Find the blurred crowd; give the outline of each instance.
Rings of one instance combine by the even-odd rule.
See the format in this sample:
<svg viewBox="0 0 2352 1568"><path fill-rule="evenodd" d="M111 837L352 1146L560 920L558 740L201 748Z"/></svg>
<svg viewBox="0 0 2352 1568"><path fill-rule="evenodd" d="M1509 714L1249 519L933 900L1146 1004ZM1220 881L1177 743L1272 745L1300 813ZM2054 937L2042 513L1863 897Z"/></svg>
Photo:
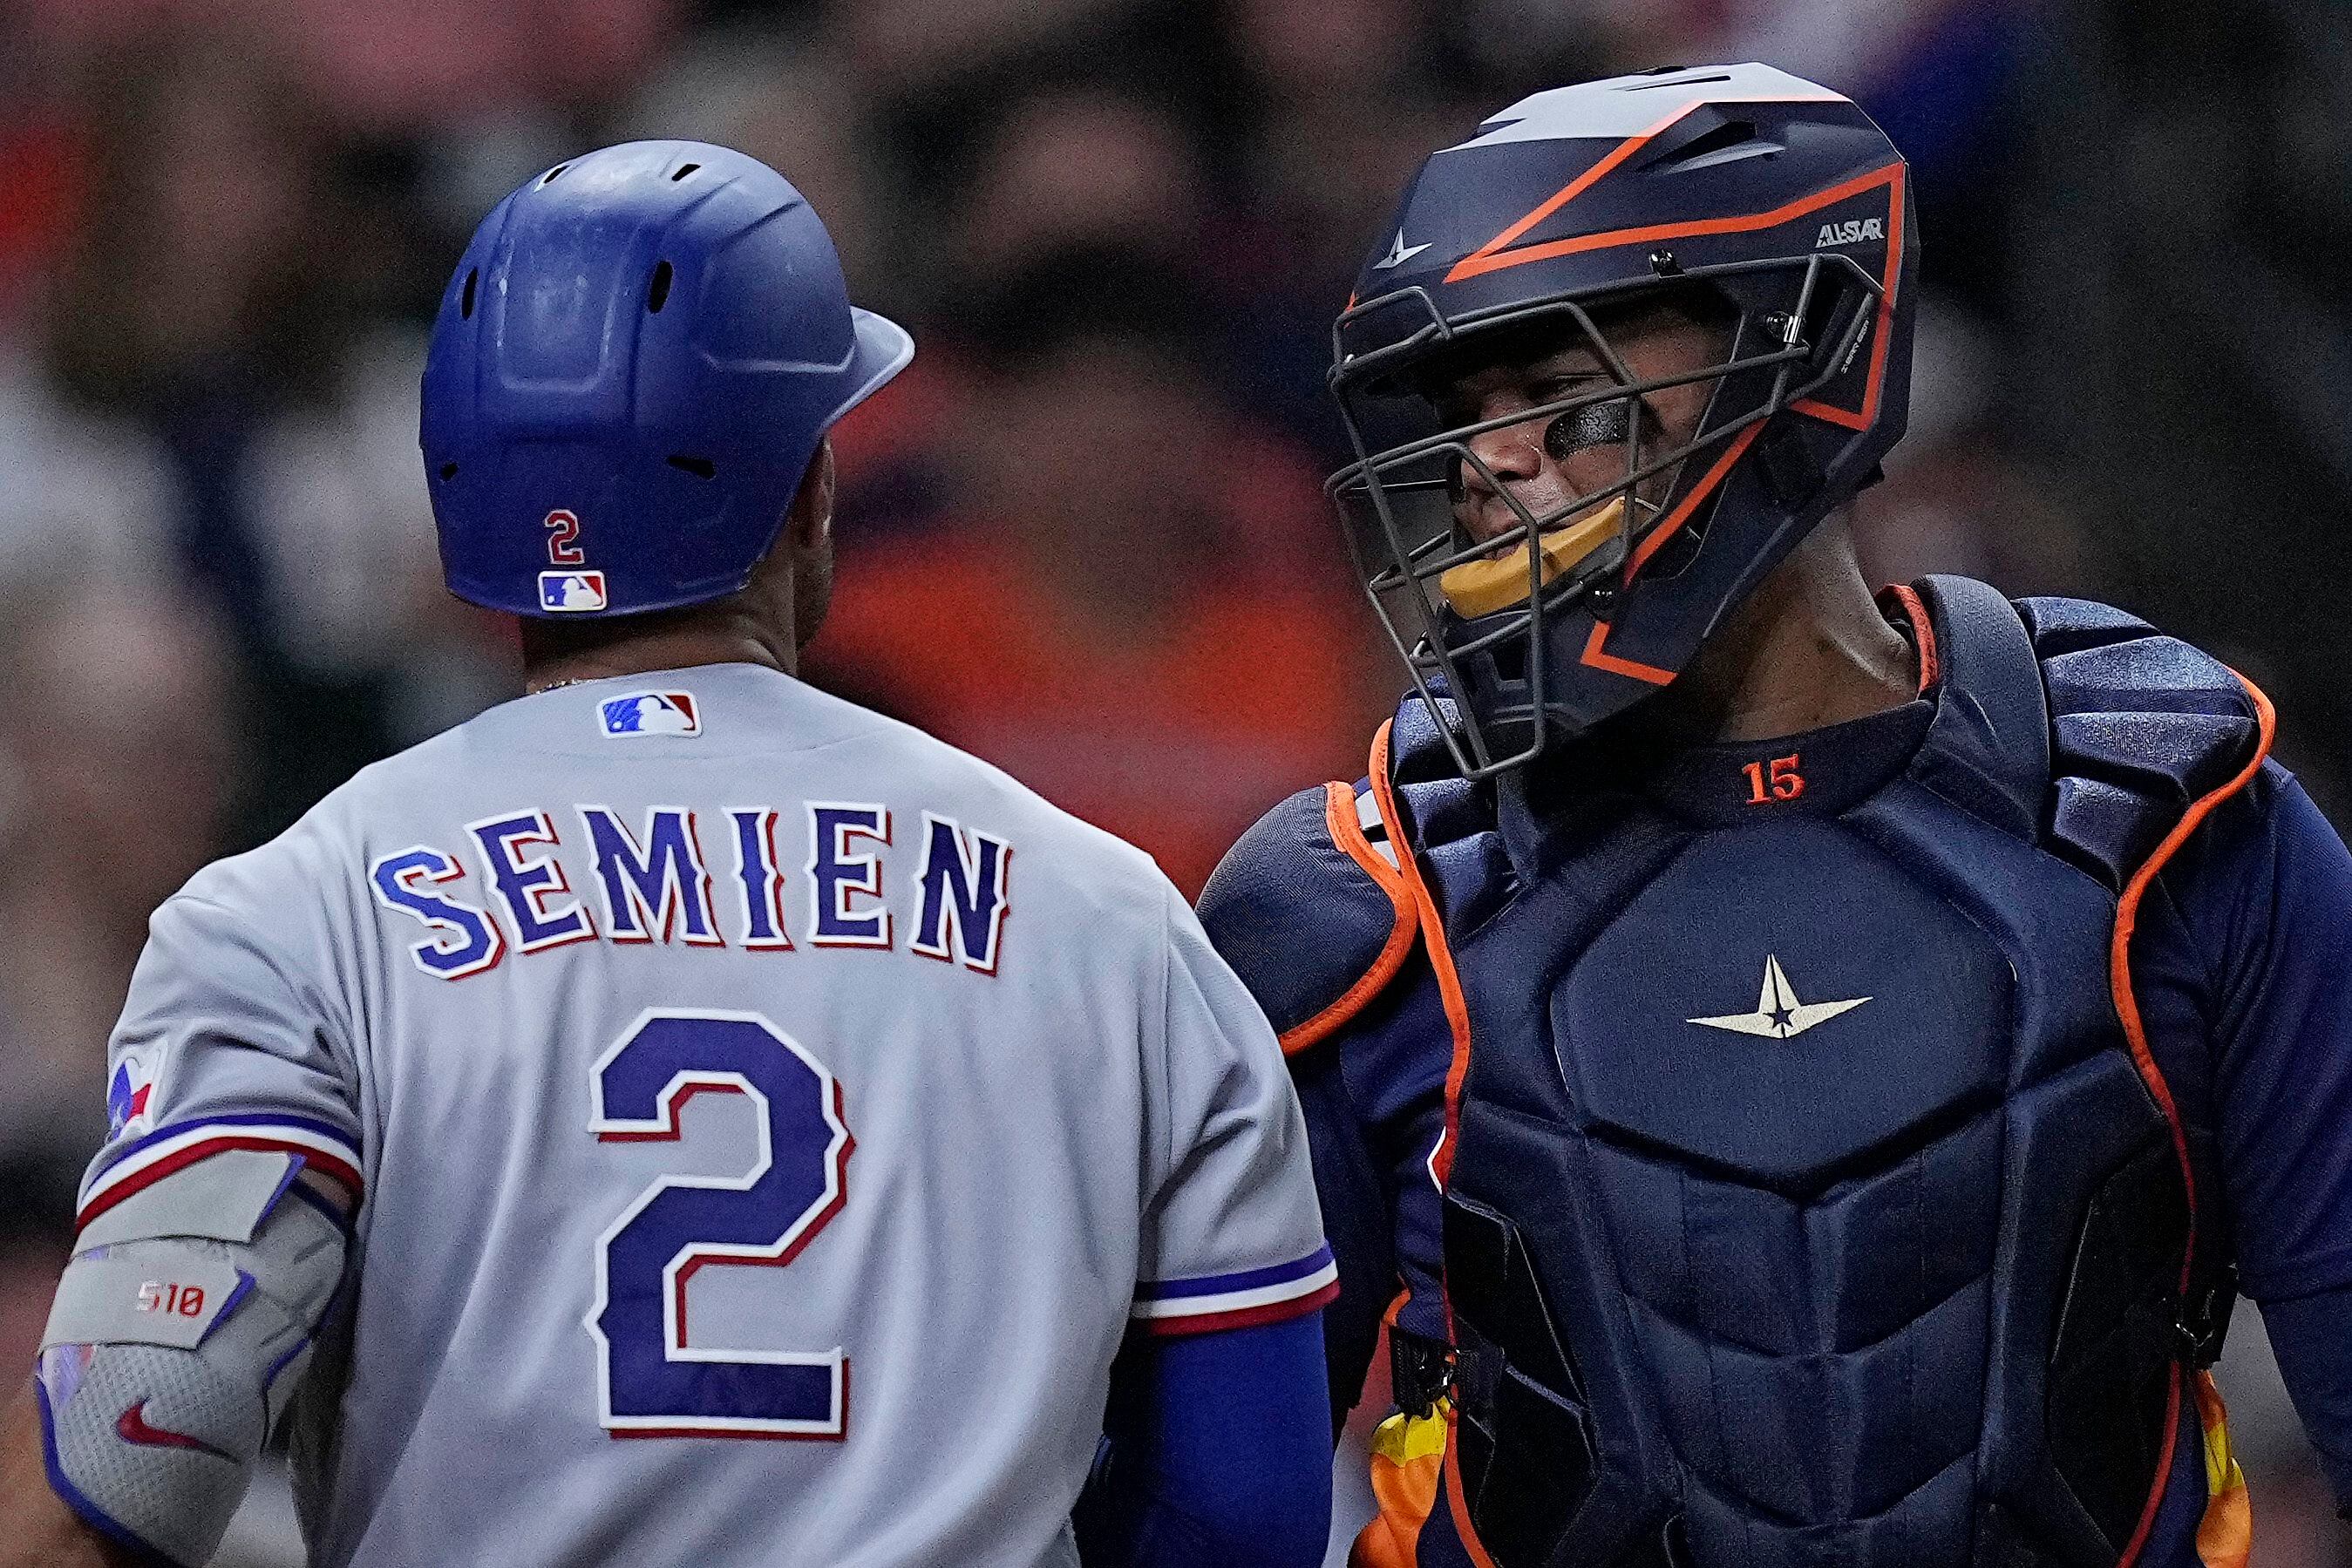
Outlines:
<svg viewBox="0 0 2352 1568"><path fill-rule="evenodd" d="M2010 588L2118 597L2264 676L2308 741L2286 754L2336 806L2347 698L2312 642L2346 551L2315 564L2284 547L2341 520L2352 449L2309 409L2275 414L2230 379L2260 368L2259 343L2220 363L2243 286L2208 288L2147 253L2143 169L2217 112L2228 134L2179 180L2261 207L2255 176L2294 128L2230 121L2226 94L2144 117L2144 81L2171 68L2134 22L2172 9L2037 0L532 0L369 6L341 0L0 0L0 907L16 952L0 971L0 1365L26 1364L79 1173L103 1130L102 1046L153 905L209 857L265 840L357 767L512 695L511 629L441 591L415 439L425 329L464 236L508 187L584 147L635 137L694 137L737 145L786 172L831 223L856 297L916 330L916 366L840 430L842 588L811 676L1002 764L1051 799L1147 847L1188 893L1266 805L1302 785L1353 775L1397 684L1319 493L1339 437L1321 394L1330 319L1412 166L1519 95L1560 81L1705 57L1760 57L1853 92L1917 167L1927 281L1913 434L1858 520L1879 576L1963 570ZM2248 1401L2265 1564L2322 1563L2342 1546L2274 1390ZM2262 263L2285 371L2352 392L2352 332L2256 239L2206 234L2202 267ZM2242 54L2270 42L2342 96L2343 47L2273 2L2231 42ZM2314 477L2288 499L2266 453ZM2273 575L2215 588L2232 555ZM2300 215L2295 246L2327 237L2326 212ZM2143 320L2132 290L2162 290L2161 321ZM2164 423L2118 418L2127 388ZM2317 157L2349 158L2340 117Z"/></svg>

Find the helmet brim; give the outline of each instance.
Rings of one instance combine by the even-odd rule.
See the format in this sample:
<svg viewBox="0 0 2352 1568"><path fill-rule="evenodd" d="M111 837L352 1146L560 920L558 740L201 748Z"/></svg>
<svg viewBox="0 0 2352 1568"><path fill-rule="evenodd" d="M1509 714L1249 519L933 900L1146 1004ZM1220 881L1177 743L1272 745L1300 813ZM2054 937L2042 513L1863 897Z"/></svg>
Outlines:
<svg viewBox="0 0 2352 1568"><path fill-rule="evenodd" d="M911 335L901 326L878 313L851 306L855 342L845 379L852 390L824 421L827 429L895 378L913 359L916 348Z"/></svg>

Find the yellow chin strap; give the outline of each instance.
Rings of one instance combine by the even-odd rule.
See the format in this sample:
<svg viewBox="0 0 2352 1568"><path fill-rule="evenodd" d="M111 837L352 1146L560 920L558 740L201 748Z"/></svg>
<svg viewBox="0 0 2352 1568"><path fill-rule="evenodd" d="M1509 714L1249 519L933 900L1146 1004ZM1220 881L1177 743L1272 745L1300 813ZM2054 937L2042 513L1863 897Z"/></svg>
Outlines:
<svg viewBox="0 0 2352 1568"><path fill-rule="evenodd" d="M1446 570L1438 579L1439 589L1456 614L1473 620L1524 603L1530 595L1528 546L1524 540L1501 558L1470 560ZM1541 582L1546 587L1596 551L1619 530L1627 503L1622 494L1594 515L1570 526L1543 534L1540 538Z"/></svg>

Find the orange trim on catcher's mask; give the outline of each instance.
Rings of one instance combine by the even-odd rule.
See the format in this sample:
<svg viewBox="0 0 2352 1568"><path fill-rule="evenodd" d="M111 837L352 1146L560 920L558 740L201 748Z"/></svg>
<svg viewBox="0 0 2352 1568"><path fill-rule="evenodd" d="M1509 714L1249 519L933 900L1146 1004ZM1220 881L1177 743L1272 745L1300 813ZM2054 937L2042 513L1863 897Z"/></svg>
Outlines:
<svg viewBox="0 0 2352 1568"><path fill-rule="evenodd" d="M1676 672L1610 654L1603 650L1610 626L1605 622L1596 622L1579 661L1586 666L1660 685L1669 685L1675 677Z"/></svg>
<svg viewBox="0 0 2352 1568"><path fill-rule="evenodd" d="M1742 233L1777 226L1881 184L1900 184L1906 166L1900 160L1764 213L1604 231L1552 241L1497 254L1498 248L1581 190L1574 185L1460 263L1446 276L1448 283L1511 267L1595 250L1718 234ZM1612 153L1613 160L1658 132L1653 130Z"/></svg>
<svg viewBox="0 0 2352 1568"><path fill-rule="evenodd" d="M1716 492L1730 470L1760 435L1765 421L1758 421L1740 432L1694 488L1671 513L1637 544L1627 559L1622 580L1629 584L1635 574L1674 534L1682 528L1699 505ZM1585 666L1663 686L1675 680L1676 672L1606 653L1610 623L1596 620L1579 661Z"/></svg>
<svg viewBox="0 0 2352 1568"><path fill-rule="evenodd" d="M1882 278L1881 304L1862 412L1857 413L1815 399L1800 399L1790 405L1792 410L1856 431L1867 430L1877 419L1903 258L1906 165L1895 164L1890 183L1886 270Z"/></svg>
<svg viewBox="0 0 2352 1568"><path fill-rule="evenodd" d="M1500 255L1526 232L1581 194L1620 165L1635 152L1696 110L1699 102L1684 103L1655 124L1620 143L1570 183L1452 267L1444 280L1450 284L1517 264L1518 259Z"/></svg>
<svg viewBox="0 0 2352 1568"><path fill-rule="evenodd" d="M2179 1287L2185 1297L2191 1280L2198 1236L2198 1197L2184 1124L2175 1100L2150 1048L2134 991L2129 948L2141 901L2165 866L2213 811L2252 782L2269 754L2275 736L2275 710L2267 696L2251 681L2232 671L2254 707L2259 737L2252 757L2231 779L2196 800L2130 879L2119 898L2110 947L2110 989L2135 1066L2168 1124L2188 1199L2189 1230ZM2155 1480L2136 1530L2120 1558L2117 1568L2133 1568L2147 1542L2167 1490L2178 1442L2183 1392L2183 1368L2175 1359L2168 1382L2166 1424Z"/></svg>
<svg viewBox="0 0 2352 1568"><path fill-rule="evenodd" d="M1622 572L1622 581L1629 585L1638 571L1673 535L1681 529L1699 505L1714 493L1734 465L1758 439L1767 421L1759 420L1740 432L1682 502L1633 547Z"/></svg>
<svg viewBox="0 0 2352 1568"><path fill-rule="evenodd" d="M1842 95L1825 92L1817 94L1780 94L1694 99L1684 103L1652 126L1623 141L1567 185L1450 268L1444 281L1453 283L1549 255L1567 254L1544 246L1532 247L1529 252L1506 253L1506 248L1531 228L1587 191L1639 149L1699 108L1717 104L1757 102L1812 102L1844 101Z"/></svg>

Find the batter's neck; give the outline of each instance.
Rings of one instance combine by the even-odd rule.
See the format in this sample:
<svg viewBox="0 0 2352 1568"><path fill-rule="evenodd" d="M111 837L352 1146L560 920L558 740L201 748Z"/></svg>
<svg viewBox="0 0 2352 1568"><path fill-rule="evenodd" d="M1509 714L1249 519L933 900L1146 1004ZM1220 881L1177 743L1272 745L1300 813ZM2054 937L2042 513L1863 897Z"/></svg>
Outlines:
<svg viewBox="0 0 2352 1568"><path fill-rule="evenodd" d="M554 629L541 622L524 622L522 639L525 685L531 693L583 682L718 664L752 664L796 675L797 650L793 640L749 616L721 615L699 609L668 615L633 617L626 622L604 622L591 632L585 623Z"/></svg>

